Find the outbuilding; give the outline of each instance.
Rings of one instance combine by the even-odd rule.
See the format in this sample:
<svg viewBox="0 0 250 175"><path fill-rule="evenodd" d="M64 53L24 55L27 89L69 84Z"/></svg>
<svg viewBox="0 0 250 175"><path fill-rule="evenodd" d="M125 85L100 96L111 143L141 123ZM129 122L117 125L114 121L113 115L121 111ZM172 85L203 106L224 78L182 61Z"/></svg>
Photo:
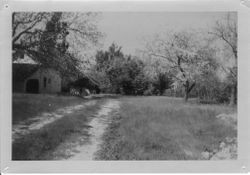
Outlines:
<svg viewBox="0 0 250 175"><path fill-rule="evenodd" d="M13 68L12 66L13 72L12 70L13 74L12 76L13 80L12 82L13 92L26 93L57 93L61 92L62 86L61 88L61 83L62 79L59 72L51 68L46 68L42 67L37 64L33 64L13 63Z"/></svg>

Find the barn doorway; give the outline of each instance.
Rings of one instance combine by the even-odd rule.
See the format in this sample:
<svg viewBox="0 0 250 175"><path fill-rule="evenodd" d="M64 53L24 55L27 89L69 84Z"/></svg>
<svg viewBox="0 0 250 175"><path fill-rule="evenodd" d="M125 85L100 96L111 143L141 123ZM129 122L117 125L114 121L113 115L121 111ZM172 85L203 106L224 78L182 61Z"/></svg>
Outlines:
<svg viewBox="0 0 250 175"><path fill-rule="evenodd" d="M39 93L39 83L38 79L29 79L26 84L26 92L29 93Z"/></svg>

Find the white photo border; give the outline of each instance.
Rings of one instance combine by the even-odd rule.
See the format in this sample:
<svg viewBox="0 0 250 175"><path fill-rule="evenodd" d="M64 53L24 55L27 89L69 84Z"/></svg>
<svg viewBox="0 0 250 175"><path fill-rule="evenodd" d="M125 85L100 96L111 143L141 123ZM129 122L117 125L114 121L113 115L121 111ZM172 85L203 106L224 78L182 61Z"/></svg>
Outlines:
<svg viewBox="0 0 250 175"><path fill-rule="evenodd" d="M0 39L0 50L0 76L1 84L0 94L1 138L1 172L4 173L167 173L173 173L177 172L182 173L207 172L249 172L250 132L249 126L250 116L250 98L249 94L250 86L249 80L250 70L250 8L243 5L237 0L226 0L228 1L219 0L215 1L181 0L176 1L84 1L82 2L78 1L68 2L62 1L9 1L1 2L0 19L1 26ZM11 129L12 107L12 92L11 79L12 81L11 58L11 14L16 11L77 11L81 12L88 11L108 12L106 11L118 12L122 11L124 12L141 11L148 12L152 11L179 12L183 11L188 12L199 12L234 11L238 12L238 52L239 56L238 63L238 152L238 159L230 161L137 161L11 161Z"/></svg>

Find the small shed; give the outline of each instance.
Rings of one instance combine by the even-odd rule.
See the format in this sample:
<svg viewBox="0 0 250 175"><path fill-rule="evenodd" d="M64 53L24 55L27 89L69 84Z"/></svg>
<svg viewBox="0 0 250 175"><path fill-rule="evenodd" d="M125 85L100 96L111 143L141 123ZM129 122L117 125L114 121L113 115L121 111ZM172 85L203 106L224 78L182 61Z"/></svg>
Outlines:
<svg viewBox="0 0 250 175"><path fill-rule="evenodd" d="M90 91L91 94L95 94L95 93L99 94L100 92L100 90L98 82L93 79L92 79L89 77L86 76L82 76L80 77L76 80L68 84L70 89L71 88L80 89L81 92L83 90L81 89L86 89Z"/></svg>
<svg viewBox="0 0 250 175"><path fill-rule="evenodd" d="M13 63L13 76L12 74L13 82L12 86L13 88L13 92L26 93L56 93L61 92L61 77L59 72L51 68L46 68L42 67L37 64L17 63Z"/></svg>

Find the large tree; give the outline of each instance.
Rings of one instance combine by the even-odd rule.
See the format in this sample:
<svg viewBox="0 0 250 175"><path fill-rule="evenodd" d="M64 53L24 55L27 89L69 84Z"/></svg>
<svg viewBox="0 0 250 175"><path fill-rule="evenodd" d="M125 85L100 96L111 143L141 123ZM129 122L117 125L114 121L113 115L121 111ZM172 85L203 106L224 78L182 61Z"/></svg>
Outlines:
<svg viewBox="0 0 250 175"><path fill-rule="evenodd" d="M227 73L229 85L231 88L231 90L230 105L234 105L236 103L237 95L237 61L238 57L237 44L237 36L238 38L237 31L237 14L235 13L228 13L223 19L216 21L212 31L209 33L211 34L215 37L216 41L221 43L223 45L222 49L224 54L223 55L224 59L225 58L221 64L221 68ZM226 62L230 62L232 64L226 64Z"/></svg>
<svg viewBox="0 0 250 175"><path fill-rule="evenodd" d="M50 19L46 24L45 30L43 32L40 38L38 50L32 52L33 56L42 66L47 67L52 67L56 69L62 73L62 75L75 75L79 74L78 66L80 62L80 60L76 58L73 54L68 51L69 44L66 38L69 34L68 23L63 21L62 20L62 12L55 12Z"/></svg>
<svg viewBox="0 0 250 175"><path fill-rule="evenodd" d="M13 60L20 57L20 53L30 55L38 62L43 64L45 66L51 66L67 72L71 69L74 71L84 68L90 61L85 59L90 57L85 56L90 47L94 47L98 43L99 39L102 35L98 30L96 21L97 13L82 13L60 12L43 13L29 12L16 12L12 14L12 38Z"/></svg>
<svg viewBox="0 0 250 175"><path fill-rule="evenodd" d="M166 62L167 62L167 69L171 72L171 76L173 76L174 84L173 82L173 87L177 87L182 86L184 90L184 100L187 101L190 93L195 86L199 76L204 66L208 65L208 61L206 55L201 54L203 53L200 47L201 42L200 41L195 34L188 32L176 32L172 33L170 32L164 36L156 35L153 41L150 41L147 45L147 53L153 58L160 58Z"/></svg>
<svg viewBox="0 0 250 175"><path fill-rule="evenodd" d="M24 52L29 53L27 52L31 49L35 49L39 44L39 40L44 29L44 26L51 16L49 13L45 13L43 12L39 13L33 12L13 12L12 15L12 46L13 60L15 60L20 56L19 53Z"/></svg>
<svg viewBox="0 0 250 175"><path fill-rule="evenodd" d="M113 43L109 48L107 51L101 51L97 52L96 59L96 72L98 72L102 74L101 78L105 77L109 80L103 82L108 85L111 92L116 93L123 93L129 95L135 94L138 95L142 95L144 91L147 87L144 83L145 81L145 77L143 71L144 65L142 61L134 57L124 55L121 49L123 49L120 47Z"/></svg>

